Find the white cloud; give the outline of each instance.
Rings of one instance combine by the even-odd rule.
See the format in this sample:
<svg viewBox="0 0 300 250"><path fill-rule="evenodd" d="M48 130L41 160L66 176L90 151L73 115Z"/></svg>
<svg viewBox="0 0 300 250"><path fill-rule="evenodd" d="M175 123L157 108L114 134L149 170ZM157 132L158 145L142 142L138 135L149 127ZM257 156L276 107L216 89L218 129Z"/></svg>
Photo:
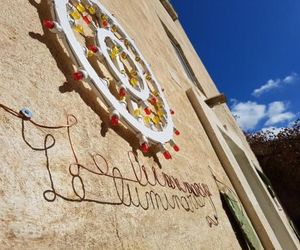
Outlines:
<svg viewBox="0 0 300 250"><path fill-rule="evenodd" d="M242 129L247 131L257 129L258 124L263 122L266 128L271 128L277 131L278 125L283 125L291 121L296 118L296 114L288 111L288 103L280 101L276 101L268 104L261 104L252 101L240 102L236 99L231 99L232 104L231 109L232 113L236 118L237 122ZM271 79L252 92L252 96L258 97L265 93L275 89L284 87L288 84L291 84L299 80L300 78L297 73L292 73L281 79L279 78L275 80Z"/></svg>
<svg viewBox="0 0 300 250"><path fill-rule="evenodd" d="M297 73L290 73L292 74L288 75L283 79L278 79L274 80L272 79L268 80L265 84L262 85L258 88L253 90L252 95L256 97L258 97L265 93L269 92L270 90L282 87L283 84L289 84L294 83L297 79L298 81L299 77Z"/></svg>
<svg viewBox="0 0 300 250"><path fill-rule="evenodd" d="M277 101L269 104L268 107L267 113L268 119L265 123L266 126L274 125L280 123L288 121L290 121L295 118L295 114L291 112L284 112L287 110L288 106L288 104L283 102Z"/></svg>
<svg viewBox="0 0 300 250"><path fill-rule="evenodd" d="M295 113L290 112L286 112L288 107L288 103L286 103L279 101L273 102L267 105L249 101L245 102L239 102L235 100L231 108L231 111L236 118L238 124L242 129L247 131L254 130L261 121L266 120L264 125L270 127L281 123L290 121L296 117Z"/></svg>
<svg viewBox="0 0 300 250"><path fill-rule="evenodd" d="M286 113L277 114L270 117L265 123L266 126L274 125L280 123L287 121L289 121L295 118L295 114L294 114L291 112L284 112Z"/></svg>
<svg viewBox="0 0 300 250"><path fill-rule="evenodd" d="M266 111L266 105L261 104L257 104L256 102L247 101L249 102L242 102L233 104L232 111L233 115L237 117L237 121L240 127L244 130L253 130L265 115Z"/></svg>
<svg viewBox="0 0 300 250"><path fill-rule="evenodd" d="M279 114L285 111L287 107L285 106L287 106L284 102L278 101L277 101L270 103L268 106L268 115L271 116Z"/></svg>
<svg viewBox="0 0 300 250"><path fill-rule="evenodd" d="M299 78L297 73L293 73L290 75L286 76L283 80L283 82L287 84L295 82L298 78Z"/></svg>
<svg viewBox="0 0 300 250"><path fill-rule="evenodd" d="M258 97L262 94L271 90L275 88L278 88L280 83L280 79L275 80L271 79L267 81L268 82L264 84L260 87L256 89L254 89L254 91L252 93L253 96Z"/></svg>

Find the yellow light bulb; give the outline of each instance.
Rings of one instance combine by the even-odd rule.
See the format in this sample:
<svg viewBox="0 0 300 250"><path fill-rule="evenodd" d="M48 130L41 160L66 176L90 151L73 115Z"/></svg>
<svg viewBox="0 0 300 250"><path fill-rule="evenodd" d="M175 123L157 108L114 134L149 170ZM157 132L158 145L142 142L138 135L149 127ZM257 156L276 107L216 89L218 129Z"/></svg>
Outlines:
<svg viewBox="0 0 300 250"><path fill-rule="evenodd" d="M132 86L136 86L138 84L138 80L137 79L133 77L133 78L130 79L130 82Z"/></svg>
<svg viewBox="0 0 300 250"><path fill-rule="evenodd" d="M82 13L85 11L85 7L80 3L79 2L76 6L77 10Z"/></svg>
<svg viewBox="0 0 300 250"><path fill-rule="evenodd" d="M157 109L161 108L162 106L160 102L156 102L155 106L156 106Z"/></svg>
<svg viewBox="0 0 300 250"><path fill-rule="evenodd" d="M135 109L134 112L134 116L137 117L141 115L141 110L139 109Z"/></svg>
<svg viewBox="0 0 300 250"><path fill-rule="evenodd" d="M74 11L70 13L71 17L73 17L73 18L78 20L78 19L82 18L81 17L80 13L76 10L74 10Z"/></svg>
<svg viewBox="0 0 300 250"><path fill-rule="evenodd" d="M128 47L129 46L129 42L126 38L124 41L125 46Z"/></svg>
<svg viewBox="0 0 300 250"><path fill-rule="evenodd" d="M125 60L126 58L127 60L127 55L124 51L123 53L122 51L121 58Z"/></svg>
<svg viewBox="0 0 300 250"><path fill-rule="evenodd" d="M117 26L113 25L111 28L112 33L113 32L117 32Z"/></svg>
<svg viewBox="0 0 300 250"><path fill-rule="evenodd" d="M140 61L140 57L138 56L136 56L135 59L138 63Z"/></svg>
<svg viewBox="0 0 300 250"><path fill-rule="evenodd" d="M116 54L119 53L119 50L117 46L115 46L114 45L113 50Z"/></svg>
<svg viewBox="0 0 300 250"><path fill-rule="evenodd" d="M155 118L154 116L152 120L155 125L159 124L160 120L158 116L155 116Z"/></svg>
<svg viewBox="0 0 300 250"><path fill-rule="evenodd" d="M88 10L91 15L94 15L96 12L95 8L93 6L89 6L91 7L88 7Z"/></svg>
<svg viewBox="0 0 300 250"><path fill-rule="evenodd" d="M144 118L144 122L147 124L149 124L151 122L151 118L149 116L145 116Z"/></svg>
<svg viewBox="0 0 300 250"><path fill-rule="evenodd" d="M146 78L146 80L151 81L151 79L152 79L150 75L147 75Z"/></svg>
<svg viewBox="0 0 300 250"><path fill-rule="evenodd" d="M130 74L131 74L132 77L136 77L137 76L137 72L135 70L131 70Z"/></svg>
<svg viewBox="0 0 300 250"><path fill-rule="evenodd" d="M163 110L161 109L160 108L157 112L157 115L160 117L162 117L164 114Z"/></svg>
<svg viewBox="0 0 300 250"><path fill-rule="evenodd" d="M91 57L94 56L94 52L91 50L87 50L87 57Z"/></svg>
<svg viewBox="0 0 300 250"><path fill-rule="evenodd" d="M158 96L158 92L156 90L152 92L153 95L157 97Z"/></svg>
<svg viewBox="0 0 300 250"><path fill-rule="evenodd" d="M107 19L106 15L102 14L101 17L102 20L107 20Z"/></svg>
<svg viewBox="0 0 300 250"><path fill-rule="evenodd" d="M75 31L83 35L84 35L84 31L83 26L79 25L76 25L74 28Z"/></svg>
<svg viewBox="0 0 300 250"><path fill-rule="evenodd" d="M114 46L111 52L111 55L112 59L116 58L116 57L119 53L120 52L117 46Z"/></svg>

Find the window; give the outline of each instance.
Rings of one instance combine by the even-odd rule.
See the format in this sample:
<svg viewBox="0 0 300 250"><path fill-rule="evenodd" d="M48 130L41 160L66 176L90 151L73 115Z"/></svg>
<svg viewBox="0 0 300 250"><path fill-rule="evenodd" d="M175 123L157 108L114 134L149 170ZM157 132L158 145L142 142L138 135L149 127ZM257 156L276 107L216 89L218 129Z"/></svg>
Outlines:
<svg viewBox="0 0 300 250"><path fill-rule="evenodd" d="M221 192L221 199L227 215L237 234L238 239L240 244L243 249L253 249L257 250L262 249L261 243L256 233L252 227L251 222L250 222L245 214L241 204L239 204L239 202L231 192ZM233 222L234 219L236 223Z"/></svg>
<svg viewBox="0 0 300 250"><path fill-rule="evenodd" d="M160 0L161 3L164 7L172 19L174 21L178 20L178 15L172 5L169 0Z"/></svg>
<svg viewBox="0 0 300 250"><path fill-rule="evenodd" d="M179 60L179 61L183 67L185 71L185 72L189 79L193 82L195 82L195 80L190 68L188 66L185 59L183 54L181 50L178 46L179 45L177 45L170 39L171 42L176 53Z"/></svg>
<svg viewBox="0 0 300 250"><path fill-rule="evenodd" d="M244 146L241 140L236 132L225 130L222 123L216 115L205 102L205 98L197 93L192 87L187 92L188 97L212 144L216 153L239 197L253 226L266 249L298 249L298 242L286 218L286 215L283 210L278 208L258 174L257 171L251 163L251 158Z"/></svg>
<svg viewBox="0 0 300 250"><path fill-rule="evenodd" d="M181 47L175 38L172 34L168 29L165 24L161 21L163 27L168 36L169 39L172 45L177 56L178 60L182 66L186 75L188 80L190 80L204 95L204 92L199 82L194 73L192 68L189 63Z"/></svg>

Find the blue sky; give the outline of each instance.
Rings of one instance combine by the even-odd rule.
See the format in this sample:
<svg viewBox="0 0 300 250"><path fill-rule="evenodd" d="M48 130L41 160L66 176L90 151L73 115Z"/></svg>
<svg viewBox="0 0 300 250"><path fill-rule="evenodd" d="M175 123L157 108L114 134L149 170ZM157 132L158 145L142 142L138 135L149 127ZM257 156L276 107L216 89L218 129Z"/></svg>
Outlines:
<svg viewBox="0 0 300 250"><path fill-rule="evenodd" d="M228 103L242 129L252 131L272 127L279 128L287 125L300 116L300 0L190 0L186 1L180 0L171 0L173 5L179 15L179 19L199 55L219 90L225 93L229 101Z"/></svg>

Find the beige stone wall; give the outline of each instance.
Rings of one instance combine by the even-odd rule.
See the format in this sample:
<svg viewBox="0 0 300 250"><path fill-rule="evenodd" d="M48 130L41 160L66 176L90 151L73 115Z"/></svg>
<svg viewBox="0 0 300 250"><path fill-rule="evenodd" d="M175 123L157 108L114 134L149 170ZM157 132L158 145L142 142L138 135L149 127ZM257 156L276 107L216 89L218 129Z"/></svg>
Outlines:
<svg viewBox="0 0 300 250"><path fill-rule="evenodd" d="M258 168L260 168L259 162L251 149L249 144L248 143L244 134L236 122L227 105L228 104L222 104L224 105L219 105L214 107L213 110L220 121L223 125L226 130L237 135L241 141L244 150L246 154L252 162Z"/></svg>
<svg viewBox="0 0 300 250"><path fill-rule="evenodd" d="M124 127L107 128L109 118L104 106L86 84L73 81L71 76L74 71L72 63L64 48L55 35L42 29L41 20L50 17L49 8L45 0L2 0L0 12L0 72L1 76L0 95L0 102L18 111L23 107L29 107L34 113L33 121L50 126L66 124L68 113L76 116L78 123L69 129L65 128L55 129L40 128L28 121L23 121L0 108L0 249L121 249L239 249L238 243L229 221L223 209L217 187L208 169L208 163L229 183L208 139L184 91L190 86L178 61L158 17L164 22L181 44L208 96L216 93L216 89L180 27L170 19L159 1L150 0L105 0L101 1L116 17L135 41L149 63L166 92L167 99L176 112L174 122L182 134L177 140L181 150L171 161L166 161L161 154L154 151L144 157L138 149L138 142L134 135ZM195 209L195 202L189 200L187 194L171 188L147 185L143 186L137 182L128 155L128 151L136 151L141 165L145 166L149 174L149 180L154 181L150 170L154 165L158 177L162 179L162 172L179 179L181 186L183 181L191 183L205 183L208 187L219 218L219 225L209 227L206 216L214 217L214 209L208 197L197 199L203 207ZM130 203L127 186L132 193L132 202L137 203L136 189L142 204L146 206L146 193L154 192L164 199L165 195L171 199L176 194L181 200L180 208L164 210L161 203L159 209L149 204L149 209L145 210L140 207L126 206ZM68 131L75 151L78 163L82 165L80 172L82 184L77 176L73 180L68 168L71 163L71 173L75 174L76 168L74 164L76 160L71 149ZM107 164L98 155L94 163L91 155L100 154L107 160ZM175 83L172 75L174 71L179 82ZM108 170L106 176L100 173L105 170L107 166ZM119 174L128 179L121 182ZM47 201L43 194L49 199L54 198L53 202ZM124 198L120 195L124 186ZM138 173L137 162L133 165ZM83 198L83 183L86 191Z"/></svg>

